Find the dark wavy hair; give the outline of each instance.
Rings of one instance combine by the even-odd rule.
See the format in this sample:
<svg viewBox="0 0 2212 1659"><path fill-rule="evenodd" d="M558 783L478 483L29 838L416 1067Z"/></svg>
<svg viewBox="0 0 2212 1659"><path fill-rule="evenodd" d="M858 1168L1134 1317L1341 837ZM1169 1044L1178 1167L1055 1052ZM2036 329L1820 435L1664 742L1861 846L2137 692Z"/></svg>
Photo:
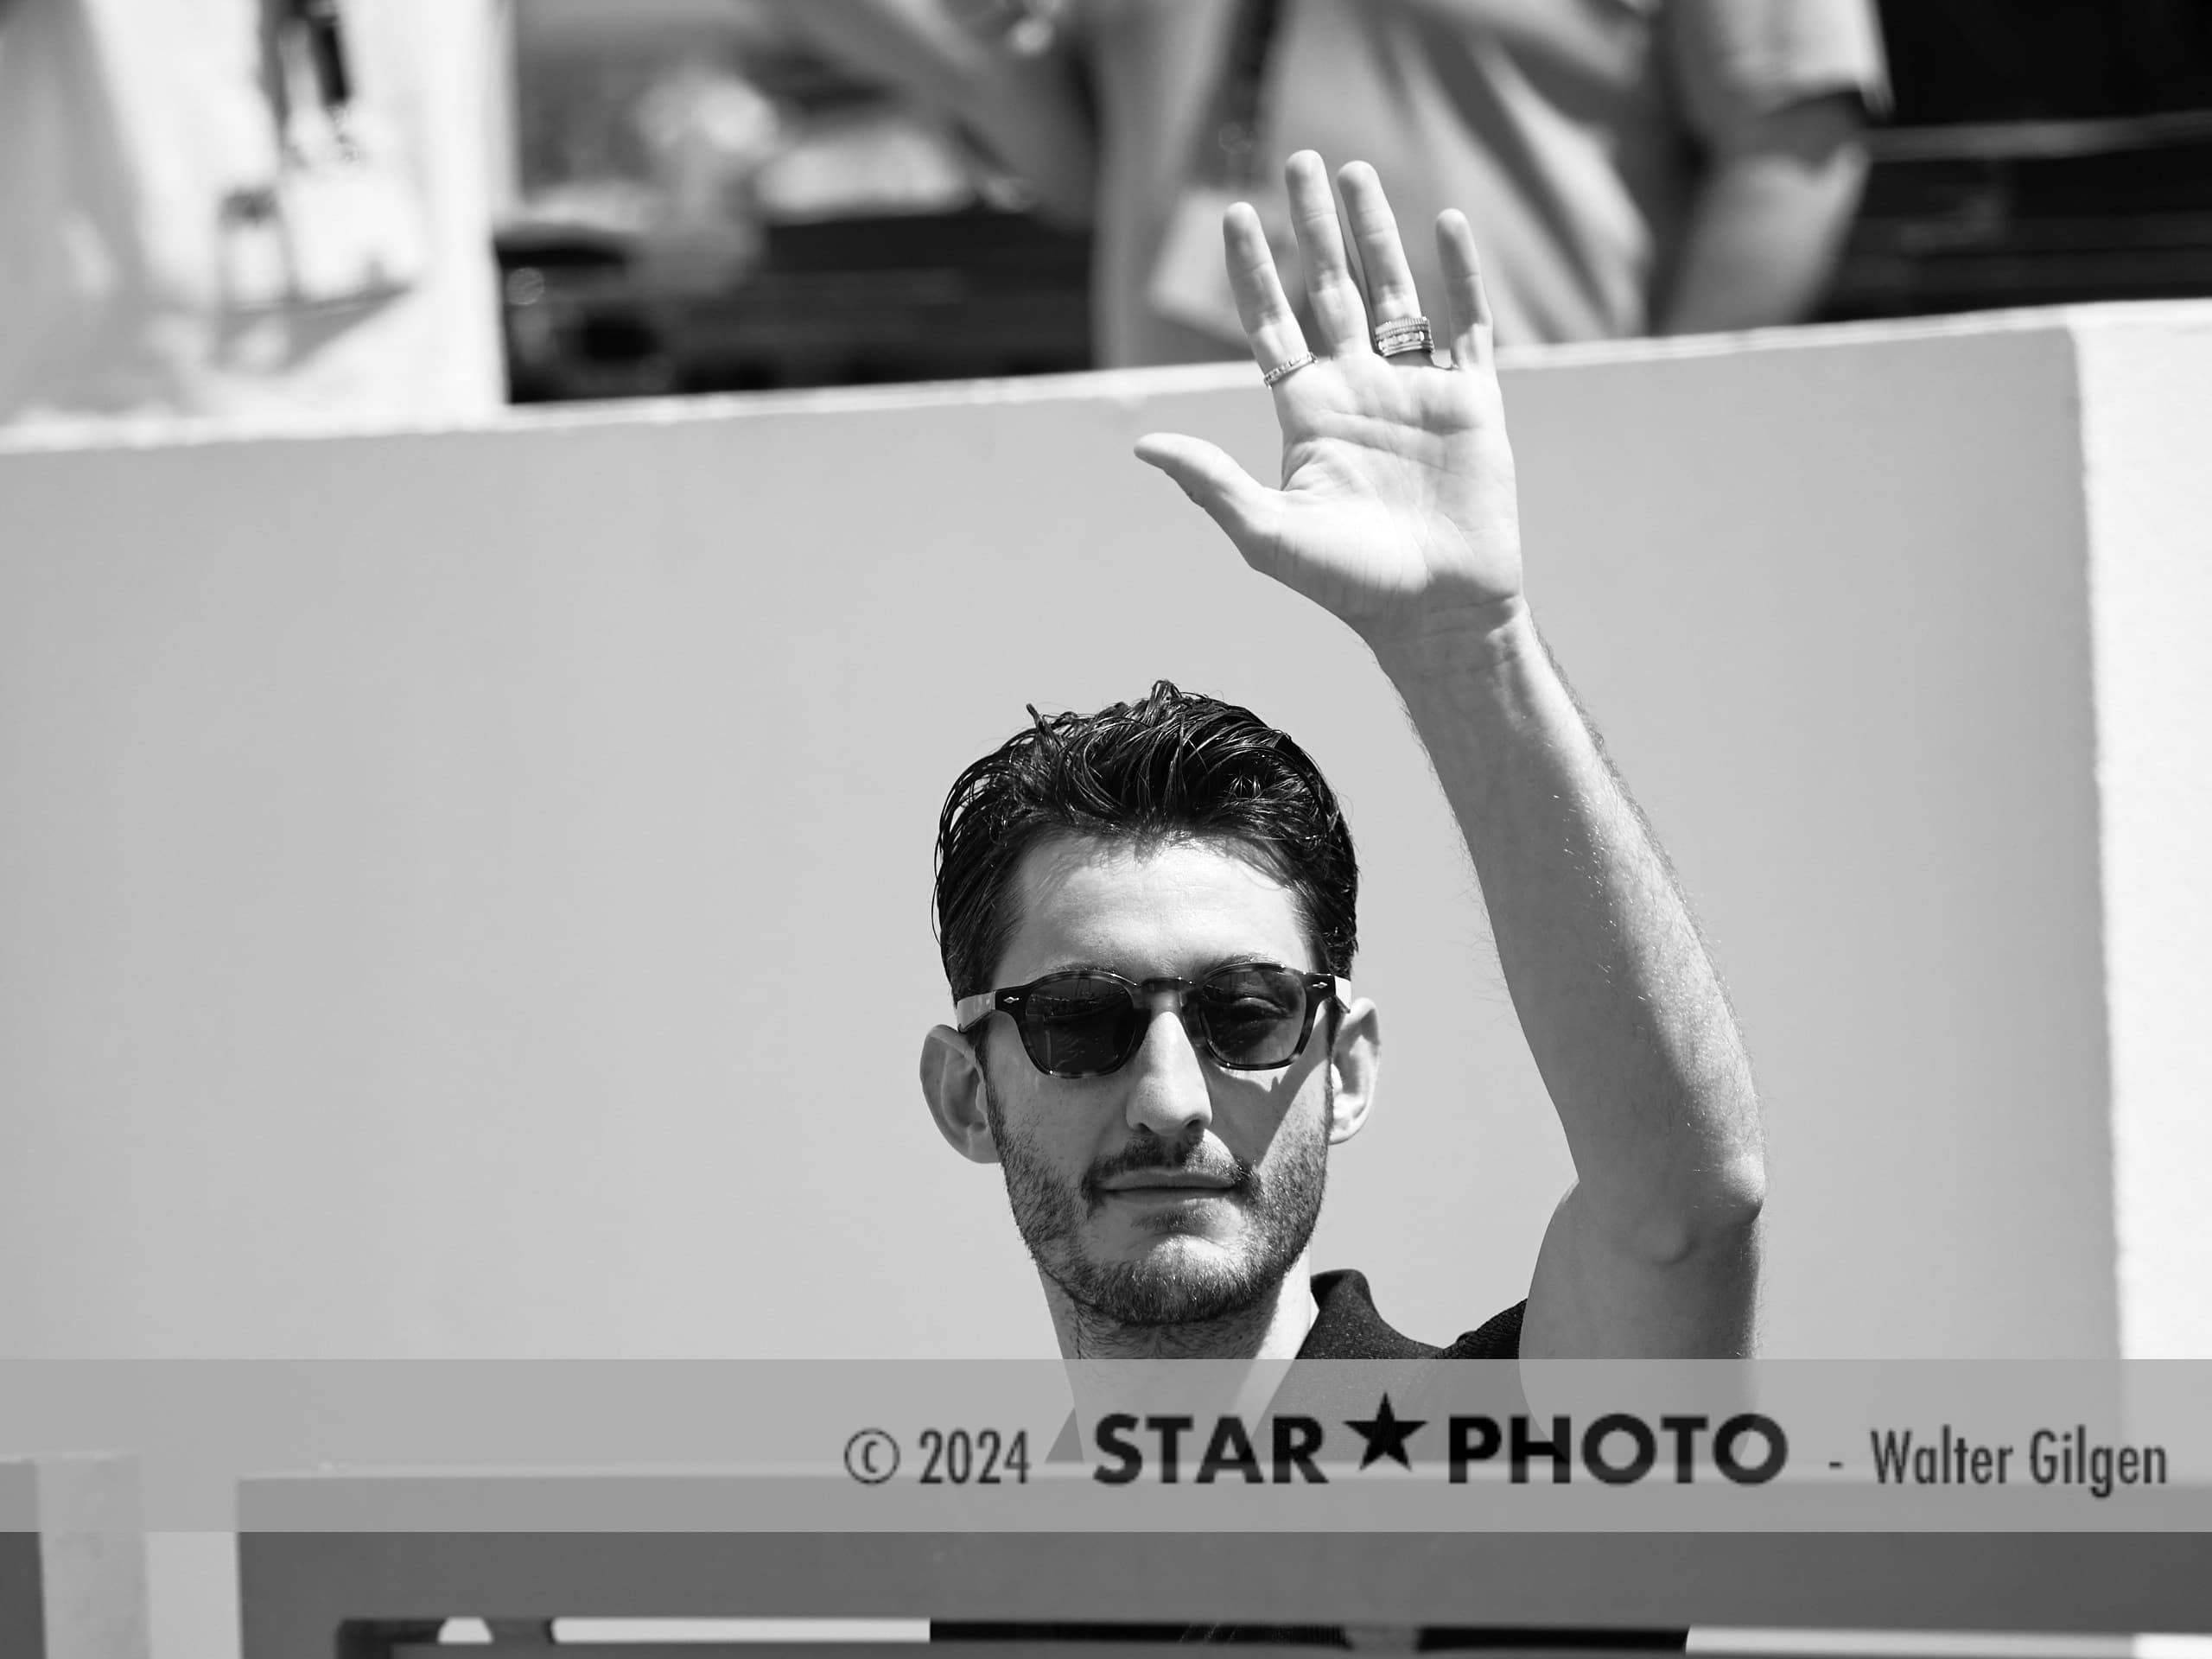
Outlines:
<svg viewBox="0 0 2212 1659"><path fill-rule="evenodd" d="M1185 837L1223 839L1256 857L1293 893L1319 970L1348 976L1357 945L1357 865L1352 841L1337 798L1303 748L1245 709L1159 681L1141 702L1116 704L1091 715L1040 715L1031 707L1032 725L967 768L954 784L943 807L938 838L935 908L943 964L955 999L994 988L992 976L1020 920L1010 896L1013 875L1027 849L1046 838L1071 834L1146 847Z"/></svg>

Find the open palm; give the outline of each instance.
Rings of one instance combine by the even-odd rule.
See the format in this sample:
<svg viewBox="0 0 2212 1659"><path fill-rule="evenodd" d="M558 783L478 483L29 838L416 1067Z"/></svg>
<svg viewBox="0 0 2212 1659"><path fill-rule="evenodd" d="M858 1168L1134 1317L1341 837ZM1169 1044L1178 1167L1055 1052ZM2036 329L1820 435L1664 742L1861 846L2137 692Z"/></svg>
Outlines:
<svg viewBox="0 0 2212 1659"><path fill-rule="evenodd" d="M1278 378L1274 390L1284 445L1281 488L1266 489L1216 446L1181 435L1148 435L1137 453L1169 474L1227 532L1249 563L1324 606L1380 650L1446 628L1497 626L1521 608L1522 580L1513 465L1494 368L1490 323L1471 233L1460 214L1444 214L1436 231L1446 278L1451 370L1418 352L1385 358L1376 351L1370 327L1419 316L1420 308L1394 219L1372 168L1353 162L1339 176L1364 284L1351 269L1336 205L1319 156L1304 151L1291 159L1286 174L1319 341L1309 346L1286 296L1255 213L1241 204L1224 217L1225 252L1243 322L1263 367L1313 359Z"/></svg>

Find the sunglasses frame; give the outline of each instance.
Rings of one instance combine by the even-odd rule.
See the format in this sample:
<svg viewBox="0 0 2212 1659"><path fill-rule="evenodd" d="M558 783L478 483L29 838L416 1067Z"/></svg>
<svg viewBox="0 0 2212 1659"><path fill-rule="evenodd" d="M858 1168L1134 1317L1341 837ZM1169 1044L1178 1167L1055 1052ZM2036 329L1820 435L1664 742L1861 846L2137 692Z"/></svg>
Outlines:
<svg viewBox="0 0 2212 1659"><path fill-rule="evenodd" d="M955 1002L956 1028L969 1037L994 1013L1005 1013L1014 1019L1025 1055L1042 1075L1072 1080L1108 1076L1121 1070L1141 1046L1149 1020L1138 1019L1131 1039L1112 1065L1096 1071L1072 1072L1047 1070L1031 1051L1026 1015L1028 999L1042 988L1073 978L1113 981L1132 994L1131 1011L1148 1014L1157 996L1173 995L1174 1013L1183 1017L1187 994L1219 974L1243 969L1266 969L1292 975L1302 982L1306 994L1304 1016L1297 1044L1283 1061L1244 1065L1224 1058L1215 1050L1211 1037L1183 1020L1184 1028L1196 1049L1216 1065L1230 1071L1274 1071L1294 1063L1308 1045L1323 1002L1335 999L1349 1011L1353 994L1346 976L1294 969L1274 962L1228 963L1196 980L1173 976L1136 981L1109 970L1090 969L1064 969L1020 985L974 994Z"/></svg>

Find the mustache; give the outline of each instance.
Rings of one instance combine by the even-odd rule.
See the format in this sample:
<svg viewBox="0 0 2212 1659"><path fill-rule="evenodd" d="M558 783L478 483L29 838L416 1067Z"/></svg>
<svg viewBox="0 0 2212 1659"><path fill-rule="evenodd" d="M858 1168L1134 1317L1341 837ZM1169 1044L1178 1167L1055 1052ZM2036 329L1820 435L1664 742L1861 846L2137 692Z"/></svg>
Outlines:
<svg viewBox="0 0 2212 1659"><path fill-rule="evenodd" d="M1249 1191L1255 1175L1252 1166L1218 1146L1210 1147L1202 1139L1173 1144L1150 1135L1132 1142L1117 1153L1093 1162L1081 1181L1084 1195L1095 1202L1104 1197L1104 1183L1124 1177L1157 1171L1194 1175L1219 1182L1234 1192Z"/></svg>

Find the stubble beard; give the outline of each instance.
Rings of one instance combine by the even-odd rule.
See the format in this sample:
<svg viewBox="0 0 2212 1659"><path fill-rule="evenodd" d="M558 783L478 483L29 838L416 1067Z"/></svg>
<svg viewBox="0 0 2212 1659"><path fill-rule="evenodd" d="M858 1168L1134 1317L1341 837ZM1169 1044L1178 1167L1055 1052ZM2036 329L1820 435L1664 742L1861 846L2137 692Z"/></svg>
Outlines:
<svg viewBox="0 0 2212 1659"><path fill-rule="evenodd" d="M1306 1248L1318 1223L1325 1183L1328 1123L1335 1080L1325 1076L1324 1112L1311 1124L1287 1119L1279 1134L1292 1136L1267 1174L1241 1161L1227 1200L1236 1205L1246 1223L1241 1236L1229 1247L1168 1230L1160 1233L1158 1245L1137 1261L1098 1262L1084 1247L1084 1228L1109 1202L1097 1185L1103 1173L1096 1165L1071 1184L1007 1129L986 1079L986 1108L1018 1230L1039 1270L1074 1303L1079 1313L1106 1325L1144 1331L1231 1321L1251 1314L1271 1298ZM1187 1146L1135 1157L1128 1166L1176 1167L1189 1155Z"/></svg>

